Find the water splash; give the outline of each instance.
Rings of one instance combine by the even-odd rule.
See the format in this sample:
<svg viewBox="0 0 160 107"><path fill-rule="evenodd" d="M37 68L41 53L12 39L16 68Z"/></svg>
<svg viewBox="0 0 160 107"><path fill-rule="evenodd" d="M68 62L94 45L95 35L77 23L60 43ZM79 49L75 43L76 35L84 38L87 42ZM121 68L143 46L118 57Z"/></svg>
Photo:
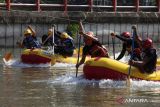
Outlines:
<svg viewBox="0 0 160 107"><path fill-rule="evenodd" d="M157 89L160 90L160 82L149 81L143 80L138 80L140 81L136 80L132 80L131 85L132 90L140 90L138 89L146 91L144 90L150 90L155 89L153 90Z"/></svg>
<svg viewBox="0 0 160 107"><path fill-rule="evenodd" d="M27 64L23 63L18 59L14 59L7 61L4 60L6 59L3 59L4 65L10 67L18 67L22 68L31 67L51 67L52 65L50 63L42 64ZM75 64L63 63L55 63L57 64L53 65L53 67L66 67L70 68L75 67ZM119 61L123 62L127 62L129 58L129 56L125 56ZM117 57L119 54L120 53L116 53L115 56ZM113 56L110 57L113 58Z"/></svg>
<svg viewBox="0 0 160 107"><path fill-rule="evenodd" d="M78 77L75 77L75 73L67 72L66 75L60 76L54 79L51 78L48 82L49 83L55 85L82 85L86 86L87 85L95 87L95 86L101 88L127 88L126 81L117 81L109 79L97 80L91 80L85 79L83 75L79 75ZM149 81L141 80L132 80L131 78L131 84L130 89L133 90L156 90L154 89L160 90L160 82Z"/></svg>
<svg viewBox="0 0 160 107"><path fill-rule="evenodd" d="M125 57L122 57L122 59L118 60L125 63L127 63L130 58L130 56L123 56ZM116 53L115 54L115 58L117 58L119 56L120 52ZM113 58L114 60L114 56L110 56L112 60Z"/></svg>
<svg viewBox="0 0 160 107"><path fill-rule="evenodd" d="M4 59L3 58L4 65L10 67L18 67L22 68L31 67L51 67L52 66L57 68L60 67L58 68L63 67L75 67L75 64L60 63L58 63L54 64L56 65L51 65L50 63L42 64L28 64L24 63L17 59L14 59L7 61Z"/></svg>
<svg viewBox="0 0 160 107"><path fill-rule="evenodd" d="M75 64L62 63L56 63L56 64L52 66L54 67L75 67Z"/></svg>
<svg viewBox="0 0 160 107"><path fill-rule="evenodd" d="M95 79L91 80L85 79L83 75L79 75L77 78L75 75L75 73L67 73L66 75L60 76L54 79L51 79L47 82L55 85L82 85L82 84L84 85L97 86L101 88L111 88L115 87L116 88L120 88L124 87L126 82L124 81L116 81L108 79L98 80L93 80Z"/></svg>
<svg viewBox="0 0 160 107"><path fill-rule="evenodd" d="M7 61L4 60L6 59L3 59L4 63L5 66L12 67L18 67L22 68L35 67L49 67L52 65L50 63L42 64L27 64L23 63L19 60L18 59L14 59Z"/></svg>
<svg viewBox="0 0 160 107"><path fill-rule="evenodd" d="M75 64L56 63L53 67L63 68L64 67L66 71L66 74L53 79L52 78L47 82L54 85L82 85L83 83L84 87L86 85L95 86L101 88L125 88L127 87L126 82L127 81L117 81L108 79L98 80L89 80L85 79L83 75L82 75L82 71L80 71L81 75L80 74L77 78L75 75ZM157 88L155 89L160 89L160 82L147 81L143 80L142 81L136 80L132 80L131 78L131 87L130 85L131 90L137 90L141 89L142 90L146 89L147 90L153 89ZM128 61L130 57L129 56L125 56L119 61L126 62ZM116 53L116 58L119 54L120 53ZM112 55L111 58L113 57Z"/></svg>

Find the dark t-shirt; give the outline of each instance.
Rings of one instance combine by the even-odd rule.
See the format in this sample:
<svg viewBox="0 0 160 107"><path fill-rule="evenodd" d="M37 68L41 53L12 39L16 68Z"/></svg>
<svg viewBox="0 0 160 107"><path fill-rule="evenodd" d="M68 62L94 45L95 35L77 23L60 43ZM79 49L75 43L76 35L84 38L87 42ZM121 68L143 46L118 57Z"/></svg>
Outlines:
<svg viewBox="0 0 160 107"><path fill-rule="evenodd" d="M72 39L68 38L62 41L62 45L64 45L64 48L67 53L67 51L71 52L69 51L74 51L75 47Z"/></svg>
<svg viewBox="0 0 160 107"><path fill-rule="evenodd" d="M152 48L144 51L143 52L142 57L143 61L146 61L146 65L145 63L144 68L145 72L150 73L151 73L156 70L157 57L156 50L157 49Z"/></svg>
<svg viewBox="0 0 160 107"><path fill-rule="evenodd" d="M122 50L120 54L117 58L116 60L120 60L125 54L125 53L127 50L127 48L130 48L131 50L132 46L132 42L133 38L127 38L120 36L116 35L116 37L123 41L123 43ZM136 60L141 60L141 59L140 55L139 55L135 53L133 53L132 59L138 61ZM139 44L135 41L134 42L134 48L140 48ZM131 51L127 54L130 54L131 56Z"/></svg>
<svg viewBox="0 0 160 107"><path fill-rule="evenodd" d="M39 42L36 38L36 37L31 36L27 36L23 41L24 48L25 46L27 49L36 48L41 48L41 46Z"/></svg>

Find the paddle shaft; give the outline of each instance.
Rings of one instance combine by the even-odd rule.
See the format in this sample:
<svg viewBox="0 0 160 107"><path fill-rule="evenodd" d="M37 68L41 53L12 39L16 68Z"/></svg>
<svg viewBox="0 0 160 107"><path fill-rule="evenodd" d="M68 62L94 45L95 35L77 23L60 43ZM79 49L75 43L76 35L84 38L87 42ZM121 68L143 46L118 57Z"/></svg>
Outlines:
<svg viewBox="0 0 160 107"><path fill-rule="evenodd" d="M42 44L43 46L45 44L50 37L49 35Z"/></svg>
<svg viewBox="0 0 160 107"><path fill-rule="evenodd" d="M112 39L113 51L113 56L115 60L115 39L113 37Z"/></svg>
<svg viewBox="0 0 160 107"><path fill-rule="evenodd" d="M53 41L52 52L54 55L54 25L52 28L52 39Z"/></svg>
<svg viewBox="0 0 160 107"><path fill-rule="evenodd" d="M133 36L132 41L132 47L130 60L134 59L133 58L134 45L135 35L135 31L133 29L133 34L132 38ZM130 79L131 67L131 63L128 71L128 80L130 86Z"/></svg>
<svg viewBox="0 0 160 107"><path fill-rule="evenodd" d="M55 26L53 24L52 30L53 42L54 45L54 38ZM42 44L43 46L51 36L48 36Z"/></svg>
<svg viewBox="0 0 160 107"><path fill-rule="evenodd" d="M79 36L78 47L78 55L77 64L75 65L79 64L79 59L80 53L80 49L81 37L82 35ZM84 28L82 24L82 21L80 19L79 27L79 31L84 32L85 32ZM76 67L76 78L78 74L78 67Z"/></svg>
<svg viewBox="0 0 160 107"><path fill-rule="evenodd" d="M79 36L78 47L78 54L77 65L79 63L80 51L80 46L81 40L81 36ZM78 66L76 69L76 78L78 74Z"/></svg>

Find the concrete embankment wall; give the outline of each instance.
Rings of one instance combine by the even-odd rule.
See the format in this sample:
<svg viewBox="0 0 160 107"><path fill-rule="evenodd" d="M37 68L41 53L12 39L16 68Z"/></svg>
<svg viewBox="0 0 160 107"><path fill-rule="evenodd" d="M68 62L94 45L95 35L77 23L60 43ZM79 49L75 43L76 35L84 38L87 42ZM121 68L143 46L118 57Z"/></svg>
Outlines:
<svg viewBox="0 0 160 107"><path fill-rule="evenodd" d="M31 25L35 30L37 34L38 39L41 40L42 35L47 33L47 31L54 23L56 26L57 30L61 31L65 31L66 27L69 23L77 23L80 19L84 20L84 26L86 31L94 31L94 32L102 43L107 44L111 43L111 38L109 34L112 31L119 33L124 32L122 31L127 31L131 32L131 27L133 24L137 24L138 28L139 34L143 36L149 36L153 38L155 42L159 42L160 28L160 13L142 13L144 12L134 13L129 12L127 13L118 13L98 12L69 12L66 14L62 12L39 12L19 11L13 11L9 12L5 11L1 11L0 18L0 46L3 47L15 47L18 40L22 40L23 38L23 32L25 28L29 25ZM75 42L76 44L77 40L75 37ZM116 43L120 42L116 39Z"/></svg>

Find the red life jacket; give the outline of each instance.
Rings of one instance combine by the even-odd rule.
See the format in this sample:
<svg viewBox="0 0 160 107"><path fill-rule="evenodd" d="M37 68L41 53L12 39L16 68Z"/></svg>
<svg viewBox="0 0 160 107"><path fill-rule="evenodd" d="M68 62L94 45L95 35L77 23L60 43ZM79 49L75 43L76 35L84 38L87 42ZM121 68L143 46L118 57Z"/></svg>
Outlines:
<svg viewBox="0 0 160 107"><path fill-rule="evenodd" d="M107 50L100 46L96 45L94 45L94 47L93 45L89 51L89 55L90 53L91 57L106 57L108 52L107 51Z"/></svg>
<svg viewBox="0 0 160 107"><path fill-rule="evenodd" d="M133 52L137 55L139 55L140 57L141 52L140 48L135 48Z"/></svg>

